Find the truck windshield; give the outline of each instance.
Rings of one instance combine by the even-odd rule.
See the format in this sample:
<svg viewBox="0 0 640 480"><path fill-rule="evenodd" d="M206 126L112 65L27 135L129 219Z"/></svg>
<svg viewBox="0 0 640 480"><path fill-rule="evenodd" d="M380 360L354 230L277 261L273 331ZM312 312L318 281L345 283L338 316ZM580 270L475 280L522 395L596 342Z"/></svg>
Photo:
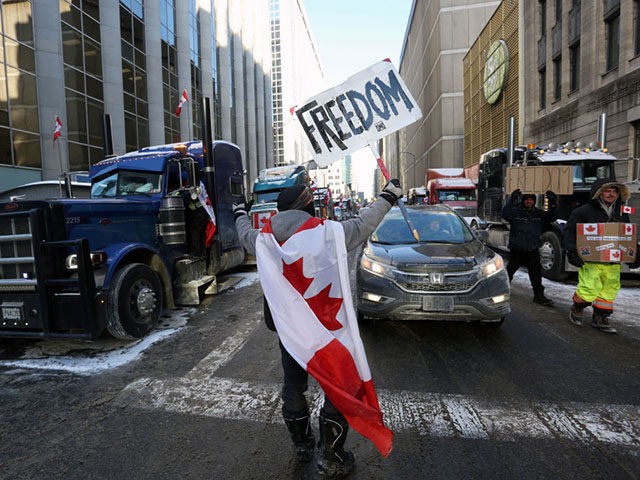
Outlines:
<svg viewBox="0 0 640 480"><path fill-rule="evenodd" d="M472 190L439 190L438 193L440 202L455 201L475 201L475 192Z"/></svg>
<svg viewBox="0 0 640 480"><path fill-rule="evenodd" d="M592 185L597 179L606 178L614 178L613 169L613 164L610 162L587 162L579 164L573 165L573 184L579 184Z"/></svg>
<svg viewBox="0 0 640 480"><path fill-rule="evenodd" d="M122 196L139 195L147 195L161 192L162 178L162 174L154 172L124 171L118 171L107 176L98 179L93 182L91 189L91 198L110 198Z"/></svg>
<svg viewBox="0 0 640 480"><path fill-rule="evenodd" d="M254 194L254 204L260 204L272 202L277 202L278 196L280 194L280 190L276 191L264 192Z"/></svg>

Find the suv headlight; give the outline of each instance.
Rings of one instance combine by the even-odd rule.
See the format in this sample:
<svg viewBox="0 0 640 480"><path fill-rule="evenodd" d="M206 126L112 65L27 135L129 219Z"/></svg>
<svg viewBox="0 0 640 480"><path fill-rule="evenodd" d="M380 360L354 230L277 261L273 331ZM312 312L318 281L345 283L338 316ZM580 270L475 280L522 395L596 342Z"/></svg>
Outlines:
<svg viewBox="0 0 640 480"><path fill-rule="evenodd" d="M497 253L494 257L486 261L484 264L480 265L480 277L489 277L501 271L504 267L504 261L502 257Z"/></svg>
<svg viewBox="0 0 640 480"><path fill-rule="evenodd" d="M393 270L391 266L383 263L379 261L373 259L363 254L361 260L361 267L365 270L375 275L382 277L393 278L392 272Z"/></svg>

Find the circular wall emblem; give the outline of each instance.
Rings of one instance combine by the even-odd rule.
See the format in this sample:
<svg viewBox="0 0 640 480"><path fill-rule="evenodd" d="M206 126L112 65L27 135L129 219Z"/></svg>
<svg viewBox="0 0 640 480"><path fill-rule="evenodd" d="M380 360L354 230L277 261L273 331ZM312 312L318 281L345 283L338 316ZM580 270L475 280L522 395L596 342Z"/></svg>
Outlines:
<svg viewBox="0 0 640 480"><path fill-rule="evenodd" d="M509 59L507 44L504 40L497 40L490 47L485 63L483 81L483 90L486 101L490 104L494 104L500 96L506 83Z"/></svg>

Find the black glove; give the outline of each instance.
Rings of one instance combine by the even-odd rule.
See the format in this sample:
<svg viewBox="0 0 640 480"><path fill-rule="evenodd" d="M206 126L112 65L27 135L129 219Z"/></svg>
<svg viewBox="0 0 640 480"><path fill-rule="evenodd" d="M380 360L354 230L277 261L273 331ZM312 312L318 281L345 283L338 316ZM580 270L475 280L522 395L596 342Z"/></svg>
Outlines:
<svg viewBox="0 0 640 480"><path fill-rule="evenodd" d="M567 258L570 264L574 265L575 267L580 268L585 264L584 260L578 256L577 252L574 250L567 250Z"/></svg>
<svg viewBox="0 0 640 480"><path fill-rule="evenodd" d="M636 248L636 259L634 262L630 263L628 263L628 267L631 269L635 269L640 267L640 254L637 250L640 246L639 244Z"/></svg>
<svg viewBox="0 0 640 480"><path fill-rule="evenodd" d="M550 208L555 208L557 204L557 196L553 191L549 190L545 193L545 194L548 200L549 209Z"/></svg>
<svg viewBox="0 0 640 480"><path fill-rule="evenodd" d="M403 195L403 191L401 187L398 179L390 179L385 186L382 192L380 193L380 197L384 198L387 201L392 205Z"/></svg>
<svg viewBox="0 0 640 480"><path fill-rule="evenodd" d="M240 201L242 202L237 203L233 203L232 208L234 217L234 221L238 219L239 217L244 216L248 216L248 212L246 204L244 200Z"/></svg>
<svg viewBox="0 0 640 480"><path fill-rule="evenodd" d="M520 203L522 198L522 193L520 189L517 189L513 191L510 196L510 199L512 203Z"/></svg>

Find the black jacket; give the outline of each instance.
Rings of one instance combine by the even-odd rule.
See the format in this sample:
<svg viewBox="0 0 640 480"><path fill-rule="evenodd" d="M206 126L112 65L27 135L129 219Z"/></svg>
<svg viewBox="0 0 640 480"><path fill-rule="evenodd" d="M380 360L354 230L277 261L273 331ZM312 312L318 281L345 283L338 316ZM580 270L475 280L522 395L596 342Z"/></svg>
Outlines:
<svg viewBox="0 0 640 480"><path fill-rule="evenodd" d="M514 204L510 199L502 210L501 216L510 223L509 250L526 251L533 251L539 248L541 244L540 237L544 230L545 226L557 219L557 212L555 208L546 212L535 207L528 211L522 203Z"/></svg>
<svg viewBox="0 0 640 480"><path fill-rule="evenodd" d="M630 195L628 188L612 179L598 179L592 186L590 193L590 201L572 211L563 231L563 246L566 251L576 251L576 232L578 223L629 223L629 215L625 213L621 213L621 208ZM606 188L613 185L619 188L619 194L610 216L601 205L599 199L600 193Z"/></svg>

